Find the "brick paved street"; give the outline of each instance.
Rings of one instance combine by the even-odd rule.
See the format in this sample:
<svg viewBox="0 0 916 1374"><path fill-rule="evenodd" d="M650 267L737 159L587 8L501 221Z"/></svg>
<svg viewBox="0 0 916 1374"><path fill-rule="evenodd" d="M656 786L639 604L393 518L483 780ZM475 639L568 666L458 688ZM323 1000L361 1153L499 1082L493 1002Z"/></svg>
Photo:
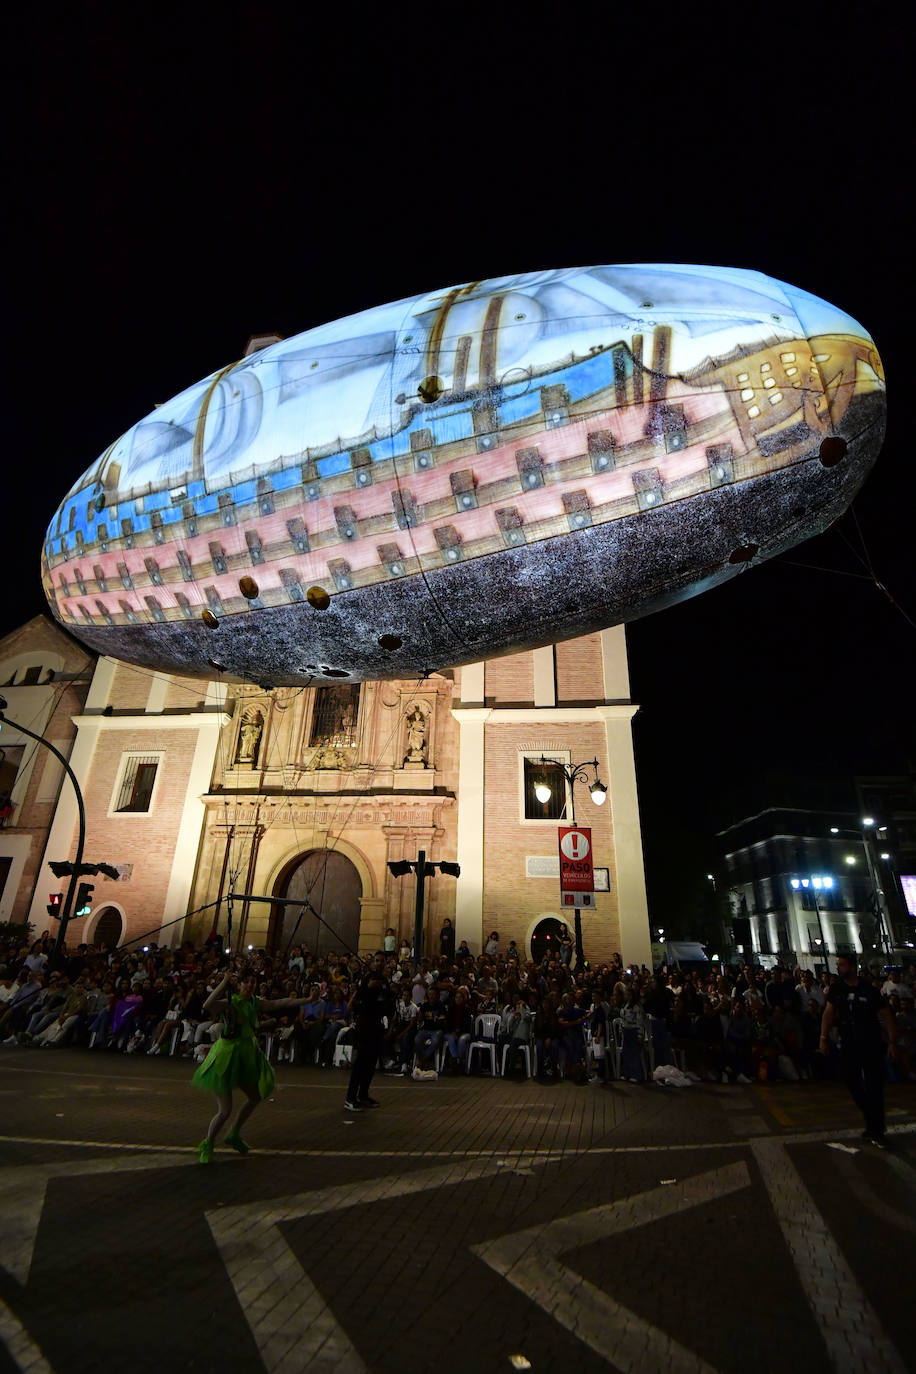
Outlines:
<svg viewBox="0 0 916 1374"><path fill-rule="evenodd" d="M417 1083L379 1076L374 1090L383 1108L354 1117L343 1112L344 1073L281 1066L275 1097L248 1123L249 1157L221 1149L208 1169L196 1162L212 1100L190 1088L188 1064L75 1050L46 1053L5 1049L0 1060L0 1372L154 1371L389 1372L532 1370L746 1372L779 1369L905 1371L916 1363L911 1260L916 1229L916 1089L888 1089L892 1149L861 1148L857 1115L838 1086L571 1086L482 1079Z"/></svg>

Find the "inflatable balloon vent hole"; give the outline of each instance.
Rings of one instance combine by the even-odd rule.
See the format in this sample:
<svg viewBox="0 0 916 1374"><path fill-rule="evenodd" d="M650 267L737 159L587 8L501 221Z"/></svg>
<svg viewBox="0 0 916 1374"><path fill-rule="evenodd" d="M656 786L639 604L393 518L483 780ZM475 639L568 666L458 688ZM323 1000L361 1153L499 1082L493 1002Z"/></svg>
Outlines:
<svg viewBox="0 0 916 1374"><path fill-rule="evenodd" d="M418 393L420 397L425 403L430 404L438 400L443 390L442 382L438 376L433 375L426 378L418 387Z"/></svg>
<svg viewBox="0 0 916 1374"><path fill-rule="evenodd" d="M96 512L100 514L105 509L106 503L106 497L104 493L100 493L94 500L92 504Z"/></svg>
<svg viewBox="0 0 916 1374"><path fill-rule="evenodd" d="M257 598L259 594L259 587L255 580L249 576L243 576L239 582L239 589L245 599L249 600L253 600Z"/></svg>
<svg viewBox="0 0 916 1374"><path fill-rule="evenodd" d="M734 550L729 557L728 562L732 564L737 564L751 561L756 556L759 551L759 546L755 544L751 543Z"/></svg>
<svg viewBox="0 0 916 1374"><path fill-rule="evenodd" d="M827 437L821 444L819 451L819 457L822 465L827 468L833 467L840 463L847 453L847 444L845 440L839 437Z"/></svg>
<svg viewBox="0 0 916 1374"><path fill-rule="evenodd" d="M321 671L324 676L335 678L345 678L349 676L349 671L322 666Z"/></svg>
<svg viewBox="0 0 916 1374"><path fill-rule="evenodd" d="M306 600L315 610L326 610L330 604L330 597L323 587L319 586L311 586L306 593Z"/></svg>
<svg viewBox="0 0 916 1374"><path fill-rule="evenodd" d="M381 648L388 652L392 652L400 648L403 642L399 636L387 634L378 637L378 643Z"/></svg>
<svg viewBox="0 0 916 1374"><path fill-rule="evenodd" d="M200 615L204 623L208 628L215 629L219 627L219 621L216 615L208 609L204 609Z"/></svg>

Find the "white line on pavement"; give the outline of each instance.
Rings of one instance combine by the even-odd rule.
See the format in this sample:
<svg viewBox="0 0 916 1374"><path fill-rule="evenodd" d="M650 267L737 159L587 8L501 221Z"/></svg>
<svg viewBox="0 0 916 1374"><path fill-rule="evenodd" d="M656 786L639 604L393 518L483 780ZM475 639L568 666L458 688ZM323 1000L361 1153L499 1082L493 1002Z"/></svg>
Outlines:
<svg viewBox="0 0 916 1374"><path fill-rule="evenodd" d="M365 1364L278 1229L281 1223L432 1189L464 1183L496 1173L499 1166L493 1161L472 1161L393 1175L271 1200L207 1211L207 1219L268 1374L299 1374L304 1368L313 1374L366 1374Z"/></svg>
<svg viewBox="0 0 916 1374"><path fill-rule="evenodd" d="M4 1302L0 1301L0 1341L6 1348L15 1366L25 1374L55 1374L40 1349Z"/></svg>
<svg viewBox="0 0 916 1374"><path fill-rule="evenodd" d="M747 1166L743 1161L697 1176L503 1236L475 1247L471 1250L576 1337L624 1373L662 1368L675 1374L715 1374L714 1368L671 1336L628 1309L605 1292L559 1261L560 1254L653 1222L740 1190L752 1184Z"/></svg>
<svg viewBox="0 0 916 1374"><path fill-rule="evenodd" d="M786 1145L795 1142L771 1138L752 1142L752 1149L807 1300L826 1346L832 1367L839 1374L857 1374L866 1367L872 1374L906 1374L906 1366L882 1327L879 1318L861 1288L788 1153Z"/></svg>

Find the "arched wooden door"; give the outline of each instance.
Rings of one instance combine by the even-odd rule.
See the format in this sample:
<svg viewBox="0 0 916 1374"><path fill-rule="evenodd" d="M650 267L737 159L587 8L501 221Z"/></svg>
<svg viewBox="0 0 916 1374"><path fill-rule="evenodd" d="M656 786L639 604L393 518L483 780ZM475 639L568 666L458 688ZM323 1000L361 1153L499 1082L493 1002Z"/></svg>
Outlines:
<svg viewBox="0 0 916 1374"><path fill-rule="evenodd" d="M294 861L279 878L273 895L308 901L319 915L308 909L292 906L274 908L268 932L268 947L271 952L282 952L290 945L304 944L315 954L356 952L358 948L362 886L357 870L351 861L337 851L321 849L309 852Z"/></svg>
<svg viewBox="0 0 916 1374"><path fill-rule="evenodd" d="M92 934L92 942L97 946L104 945L109 950L117 948L123 935L123 922L121 914L116 908L105 906L100 912Z"/></svg>

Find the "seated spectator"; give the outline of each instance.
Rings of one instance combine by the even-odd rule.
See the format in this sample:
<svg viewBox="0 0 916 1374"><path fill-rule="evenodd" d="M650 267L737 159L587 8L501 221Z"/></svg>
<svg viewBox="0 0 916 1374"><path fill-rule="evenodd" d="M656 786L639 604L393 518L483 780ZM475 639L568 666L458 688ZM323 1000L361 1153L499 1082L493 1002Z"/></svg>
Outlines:
<svg viewBox="0 0 916 1374"><path fill-rule="evenodd" d="M802 1043L801 1026L798 1018L791 1011L785 1010L783 1005L777 1005L771 1014L769 1026L771 1040L775 1045L777 1053L777 1069L780 1077L787 1081L798 1081Z"/></svg>
<svg viewBox="0 0 916 1374"><path fill-rule="evenodd" d="M725 1039L718 1005L708 998L704 1004L702 1014L695 1024L694 1033L700 1052L702 1068L707 1079L712 1082L729 1081L725 1069Z"/></svg>
<svg viewBox="0 0 916 1374"><path fill-rule="evenodd" d="M776 1064L778 1052L770 1032L770 1021L766 1006L762 1004L754 1007L752 1014L751 1060L754 1077L763 1082L774 1081L777 1073Z"/></svg>
<svg viewBox="0 0 916 1374"><path fill-rule="evenodd" d="M466 1072L466 1058L472 1035L473 1027L469 996L465 988L458 987L447 1008L447 1023L445 1036L446 1056L443 1062L443 1069L447 1071L461 1072L462 1066Z"/></svg>
<svg viewBox="0 0 916 1374"><path fill-rule="evenodd" d="M35 1043L43 1049L62 1044L73 1031L85 1013L87 1005L86 987L84 978L78 978L73 987L68 990L68 994L55 1017L35 1037Z"/></svg>
<svg viewBox="0 0 916 1374"><path fill-rule="evenodd" d="M414 1040L414 1049L419 1069L428 1070L435 1066L435 1058L443 1039L447 1026L445 1010L440 1001L438 986L433 985L428 989L425 1002L420 1009L416 1034Z"/></svg>
<svg viewBox="0 0 916 1374"><path fill-rule="evenodd" d="M0 1038L4 1044L11 1046L19 1043L18 1038L24 1031L37 1005L45 986L43 974L38 970L28 970L21 978L18 990L7 1003L6 1008L0 1016ZM8 1034L8 1038L2 1038Z"/></svg>
<svg viewBox="0 0 916 1374"><path fill-rule="evenodd" d="M51 1024L69 995L70 989L69 981L65 972L59 971L50 973L47 978L47 985L35 1000L34 1009L28 1021L24 1034L24 1039L27 1043L37 1034Z"/></svg>
<svg viewBox="0 0 916 1374"><path fill-rule="evenodd" d="M726 1071L734 1074L737 1082L741 1084L750 1084L752 1073L751 1052L752 1022L743 1001L736 999L732 1006L726 1034Z"/></svg>
<svg viewBox="0 0 916 1374"><path fill-rule="evenodd" d="M646 1019L644 1011L638 1001L635 986L631 985L626 989L624 1005L619 1018L622 1026L621 1065L621 1076L632 1083L642 1082L645 1077L643 1058L643 1050L646 1040Z"/></svg>
<svg viewBox="0 0 916 1374"><path fill-rule="evenodd" d="M320 1048L324 1037L326 1008L327 1004L319 983L315 982L311 985L308 999L300 1008L293 1026L293 1035L299 1055L303 1062L309 1063L313 1061Z"/></svg>
<svg viewBox="0 0 916 1374"><path fill-rule="evenodd" d="M348 1007L342 988L338 987L333 989L330 1000L325 1003L324 1016L324 1028L318 1049L319 1063L325 1067L331 1066L339 1032L348 1021Z"/></svg>
<svg viewBox="0 0 916 1374"><path fill-rule="evenodd" d="M503 1051L506 1050L505 1071L507 1075L512 1071L517 1058L524 1067L524 1057L520 1052L521 1046L531 1046L533 1014L526 1000L516 988L511 1000L507 1002L501 1015L497 1044L497 1062L501 1067L503 1060Z"/></svg>
<svg viewBox="0 0 916 1374"><path fill-rule="evenodd" d="M394 1013L383 1040L382 1059L383 1065L386 1061L395 1067L400 1067L402 1072L408 1073L413 1057L413 1043L420 1007L412 1000L410 983L405 981L400 985L394 1009Z"/></svg>
<svg viewBox="0 0 916 1374"><path fill-rule="evenodd" d="M540 1001L535 1011L533 1028L536 1053L540 1073L549 1080L555 1079L559 1070L559 1027L556 1012L556 1003L550 994L546 994Z"/></svg>

